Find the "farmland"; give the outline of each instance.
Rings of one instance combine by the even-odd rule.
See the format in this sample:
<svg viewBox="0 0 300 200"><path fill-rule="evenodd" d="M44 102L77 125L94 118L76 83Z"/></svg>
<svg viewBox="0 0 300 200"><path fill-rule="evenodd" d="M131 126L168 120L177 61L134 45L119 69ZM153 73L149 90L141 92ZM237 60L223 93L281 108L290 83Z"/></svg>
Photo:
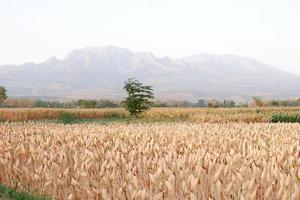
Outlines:
<svg viewBox="0 0 300 200"><path fill-rule="evenodd" d="M48 196L55 199L209 199L299 199L300 187L300 124L238 123L190 123L186 122L170 123L128 124L116 123L105 125L89 123L69 125L41 122L14 122L1 124L0 129L0 182L13 187L36 194Z"/></svg>
<svg viewBox="0 0 300 200"><path fill-rule="evenodd" d="M286 113L291 114L300 112L300 107L266 107L260 108L251 107L247 108L154 108L142 115L142 119L146 121L181 121L197 123L202 123L206 122L213 123L243 122L247 123L254 122L270 122L272 115L280 113ZM62 112L72 113L79 118L86 119L123 119L128 118L128 114L125 110L120 108L108 109L54 109L32 108L20 108L16 109L0 109L0 121L21 121L44 120L57 120Z"/></svg>

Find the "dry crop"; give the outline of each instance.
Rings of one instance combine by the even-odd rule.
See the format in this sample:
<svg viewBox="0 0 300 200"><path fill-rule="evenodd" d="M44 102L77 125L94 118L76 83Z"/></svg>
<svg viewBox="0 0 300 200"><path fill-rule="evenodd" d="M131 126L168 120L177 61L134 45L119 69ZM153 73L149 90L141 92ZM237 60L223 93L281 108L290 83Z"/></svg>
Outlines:
<svg viewBox="0 0 300 200"><path fill-rule="evenodd" d="M300 200L300 125L296 124L197 124L181 123L149 124L132 124L128 125L116 124L101 126L95 124L63 125L40 123L9 123L0 125L0 182L8 185L39 194L46 194L55 199L190 199L285 199Z"/></svg>
<svg viewBox="0 0 300 200"><path fill-rule="evenodd" d="M143 117L145 120L170 121L184 121L200 123L207 122L213 123L234 122L267 122L271 121L272 115L280 113L289 113L287 114L299 113L300 107L289 107L277 108L272 108L154 108L144 114ZM128 117L128 113L123 108L101 109L55 109L33 108L18 108L14 109L0 109L0 121L25 121L32 120L55 119L59 118L61 112L65 112L72 113L79 118L99 119L110 118L122 119Z"/></svg>

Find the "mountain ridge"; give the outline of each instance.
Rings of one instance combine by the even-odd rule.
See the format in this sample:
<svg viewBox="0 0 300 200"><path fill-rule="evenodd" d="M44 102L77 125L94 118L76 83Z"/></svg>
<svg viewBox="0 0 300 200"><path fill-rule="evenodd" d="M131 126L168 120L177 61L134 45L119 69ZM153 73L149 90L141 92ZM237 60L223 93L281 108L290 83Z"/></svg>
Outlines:
<svg viewBox="0 0 300 200"><path fill-rule="evenodd" d="M161 99L175 99L196 101L198 99L207 99L211 98L220 99L232 99L240 101L248 101L253 96L260 96L264 98L295 98L300 96L300 76L294 75L264 63L251 58L233 55L223 55L199 54L178 59L174 59L167 57L158 57L150 52L134 52L128 49L114 46L106 46L102 47L88 47L81 49L77 49L71 52L62 59L59 59L53 56L41 63L26 63L22 65L0 65L0 85L4 85L7 88L9 96L45 96L63 98L105 98L120 99L125 95L122 89L124 81L131 77L135 77L143 82L154 86L156 98Z"/></svg>

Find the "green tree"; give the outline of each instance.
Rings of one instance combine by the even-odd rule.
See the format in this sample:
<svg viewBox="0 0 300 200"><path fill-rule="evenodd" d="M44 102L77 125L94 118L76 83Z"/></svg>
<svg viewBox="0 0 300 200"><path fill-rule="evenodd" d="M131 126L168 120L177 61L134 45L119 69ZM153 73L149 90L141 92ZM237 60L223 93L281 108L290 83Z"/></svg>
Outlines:
<svg viewBox="0 0 300 200"><path fill-rule="evenodd" d="M6 90L3 86L0 86L0 105L2 103L7 99Z"/></svg>
<svg viewBox="0 0 300 200"><path fill-rule="evenodd" d="M129 78L125 83L124 88L128 94L128 96L123 103L125 104L125 108L129 111L131 116L135 116L136 117L141 113L149 109L153 104L154 96L152 86L146 86L141 83L137 80L133 78Z"/></svg>

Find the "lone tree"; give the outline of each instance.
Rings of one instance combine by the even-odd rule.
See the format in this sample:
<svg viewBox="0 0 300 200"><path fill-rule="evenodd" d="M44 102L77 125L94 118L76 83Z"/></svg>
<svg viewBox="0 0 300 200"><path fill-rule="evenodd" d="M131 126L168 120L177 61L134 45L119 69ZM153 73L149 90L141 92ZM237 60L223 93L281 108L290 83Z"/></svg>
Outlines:
<svg viewBox="0 0 300 200"><path fill-rule="evenodd" d="M2 103L7 99L6 90L3 86L0 86L0 105Z"/></svg>
<svg viewBox="0 0 300 200"><path fill-rule="evenodd" d="M124 88L127 92L128 96L123 103L125 104L125 108L129 111L131 116L135 116L136 117L141 113L149 109L153 104L154 96L152 86L146 86L141 83L137 80L133 78L129 78L125 83Z"/></svg>

